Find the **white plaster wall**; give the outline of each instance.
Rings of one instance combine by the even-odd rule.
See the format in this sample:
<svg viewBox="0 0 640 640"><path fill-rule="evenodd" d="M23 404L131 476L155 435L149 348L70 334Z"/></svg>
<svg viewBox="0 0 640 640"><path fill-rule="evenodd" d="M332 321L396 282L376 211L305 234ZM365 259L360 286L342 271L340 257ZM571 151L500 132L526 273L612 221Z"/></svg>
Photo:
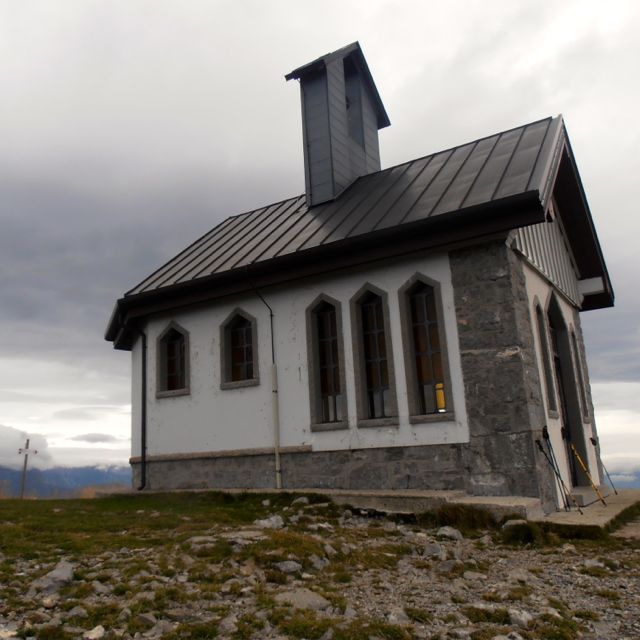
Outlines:
<svg viewBox="0 0 640 640"><path fill-rule="evenodd" d="M547 401L542 349L537 328L537 321L535 308L537 301L545 314L554 287L532 267L524 261L524 269L529 302L529 306L536 347L536 353L539 372L542 388L542 393L548 429L552 446L557 458L561 474L567 486L571 487L568 460L561 433L561 419L557 412L550 412ZM596 484L601 483L595 449L588 440L593 434L593 415L589 421L582 420L589 470ZM573 319L575 308L561 295L556 296L565 322L569 331L575 331L579 336L579 328L575 327ZM559 488L556 488L558 493L558 499L560 499Z"/></svg>
<svg viewBox="0 0 640 640"><path fill-rule="evenodd" d="M273 309L279 391L281 447L309 445L315 450L327 450L468 442L469 438L448 254L436 256L389 261L364 269L356 269L312 281L306 280L292 286L265 289L261 292ZM151 455L251 449L273 446L270 369L271 365L271 345L268 310L255 294L222 299L208 306L154 318L147 326L148 358L147 454ZM440 283L446 340L452 389L447 390L454 409L454 419L410 425L400 321L398 291L416 272ZM387 292L389 306L399 418L399 426L357 428L355 385L349 300L366 282ZM307 364L306 309L321 292L341 302L345 363L345 380L349 429L313 433L310 428L309 386ZM255 387L220 390L220 325L237 306L257 318L260 385ZM190 395L156 398L156 340L171 320L190 332ZM132 353L133 377L133 455L139 455L141 349L138 342Z"/></svg>

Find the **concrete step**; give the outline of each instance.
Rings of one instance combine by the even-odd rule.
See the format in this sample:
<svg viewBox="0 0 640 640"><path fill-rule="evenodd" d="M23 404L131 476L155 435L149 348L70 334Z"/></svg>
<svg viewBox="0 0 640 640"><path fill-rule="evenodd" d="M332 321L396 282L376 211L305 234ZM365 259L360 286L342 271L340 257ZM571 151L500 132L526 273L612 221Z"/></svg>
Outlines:
<svg viewBox="0 0 640 640"><path fill-rule="evenodd" d="M579 506L584 507L599 501L599 496L591 485L587 486L578 486L572 488L571 494ZM610 495L611 491L607 486L599 486L598 490L600 494L605 500Z"/></svg>

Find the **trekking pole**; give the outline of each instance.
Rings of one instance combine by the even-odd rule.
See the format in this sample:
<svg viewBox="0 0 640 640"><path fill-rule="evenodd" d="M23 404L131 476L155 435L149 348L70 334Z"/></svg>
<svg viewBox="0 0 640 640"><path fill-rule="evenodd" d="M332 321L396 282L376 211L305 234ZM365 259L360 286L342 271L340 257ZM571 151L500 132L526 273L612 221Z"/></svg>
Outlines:
<svg viewBox="0 0 640 640"><path fill-rule="evenodd" d="M554 449L551 443L550 437L547 425L543 425L542 434L547 446L548 452L552 462L552 465L557 476L562 480L562 477L557 459L555 453ZM565 486L565 493L570 495L570 491L566 487L563 481L563 486ZM565 498L565 500L568 506L568 502Z"/></svg>
<svg viewBox="0 0 640 640"><path fill-rule="evenodd" d="M600 501L606 506L605 500L595 484L589 471L586 465L579 454L573 443L569 443L573 452L581 467L585 473L592 487L596 493Z"/></svg>
<svg viewBox="0 0 640 640"><path fill-rule="evenodd" d="M603 462L600 456L600 463L615 494L618 495L618 492L612 480L606 467ZM590 440L596 450L597 450L598 446L598 442L596 438L590 436Z"/></svg>
<svg viewBox="0 0 640 640"><path fill-rule="evenodd" d="M559 474L560 472L559 466L555 452L555 451L552 445L549 432L547 426L545 425L542 430L543 437L546 442L549 453L555 466Z"/></svg>
<svg viewBox="0 0 640 640"><path fill-rule="evenodd" d="M583 511L573 495L568 490L559 472L555 467L548 454L544 449L540 440L536 440L536 444L543 455L549 464L561 489L561 493L563 496L563 500L565 503L565 510L568 510L568 506L567 497L571 499L580 514L583 515Z"/></svg>

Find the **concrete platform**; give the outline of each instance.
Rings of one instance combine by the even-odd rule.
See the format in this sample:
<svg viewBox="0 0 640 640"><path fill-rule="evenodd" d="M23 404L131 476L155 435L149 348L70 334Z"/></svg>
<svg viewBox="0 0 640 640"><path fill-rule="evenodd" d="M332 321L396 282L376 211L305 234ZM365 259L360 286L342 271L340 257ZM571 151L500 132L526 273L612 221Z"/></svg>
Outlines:
<svg viewBox="0 0 640 640"><path fill-rule="evenodd" d="M537 520L562 525L576 525L595 526L604 528L623 511L640 501L640 489L619 489L617 495L611 490L604 494L606 505L599 501L593 503L586 507L582 507L583 515L575 509L569 511L558 511L547 515Z"/></svg>
<svg viewBox="0 0 640 640"><path fill-rule="evenodd" d="M298 494L314 494L325 496L338 504L388 513L413 514L436 510L443 505L465 505L489 511L497 519L509 516L524 518L531 521L561 525L579 526L604 528L624 510L640 502L640 489L620 489L617 495L611 490L604 494L606 505L598 501L582 508L582 514L575 507L570 511L558 511L545 515L538 499L524 496L471 496L461 491L383 490L343 490L314 488L292 489L217 489L230 494L252 493L266 495L283 493ZM640 521L633 526L629 525L627 537L640 537ZM201 489L192 491L198 492L211 491Z"/></svg>
<svg viewBox="0 0 640 640"><path fill-rule="evenodd" d="M608 493L603 493L606 505L599 501L582 508L582 514L575 507L570 511L558 511L547 514L543 513L539 499L520 496L471 496L459 491L425 491L415 490L395 491L373 490L367 491L315 489L287 490L291 493L318 494L327 496L338 504L390 513L419 513L437 509L444 504L457 505L465 505L489 511L498 519L508 515L518 516L536 522L545 522L561 525L595 527L604 528L624 510L640 502L640 489L620 489L617 495L611 489L607 489ZM276 490L257 490L256 493L277 493ZM640 522L636 526L640 531Z"/></svg>

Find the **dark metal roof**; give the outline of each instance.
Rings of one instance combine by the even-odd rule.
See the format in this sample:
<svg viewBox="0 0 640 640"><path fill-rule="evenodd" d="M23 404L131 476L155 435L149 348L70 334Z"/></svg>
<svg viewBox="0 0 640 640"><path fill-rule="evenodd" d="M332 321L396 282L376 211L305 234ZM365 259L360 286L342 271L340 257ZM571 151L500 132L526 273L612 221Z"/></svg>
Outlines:
<svg viewBox="0 0 640 640"><path fill-rule="evenodd" d="M538 121L358 178L336 200L308 209L305 194L226 219L117 300L105 337L118 348L130 349L136 337L134 321L148 314L247 290L256 285L264 286L397 255L473 240L543 221L552 193L561 200L561 210L566 210L568 236L583 277L603 276L606 292L599 298L586 299L583 308L597 308L613 304L613 292L561 116Z"/></svg>
<svg viewBox="0 0 640 640"><path fill-rule="evenodd" d="M538 191L542 197L545 187L547 156L541 152L546 147L552 147L561 125L561 118L548 118L362 177L334 201L308 209L303 195L227 219L128 292L129 296L186 282L347 239L488 203L531 191Z"/></svg>
<svg viewBox="0 0 640 640"><path fill-rule="evenodd" d="M333 52L323 55L309 63L297 68L285 75L285 80L299 79L308 74L317 72L325 68L328 64L334 60L350 57L353 61L360 69L362 78L367 86L376 106L378 130L384 128L390 125L390 121L387 114L380 96L365 58L358 41L356 41Z"/></svg>

